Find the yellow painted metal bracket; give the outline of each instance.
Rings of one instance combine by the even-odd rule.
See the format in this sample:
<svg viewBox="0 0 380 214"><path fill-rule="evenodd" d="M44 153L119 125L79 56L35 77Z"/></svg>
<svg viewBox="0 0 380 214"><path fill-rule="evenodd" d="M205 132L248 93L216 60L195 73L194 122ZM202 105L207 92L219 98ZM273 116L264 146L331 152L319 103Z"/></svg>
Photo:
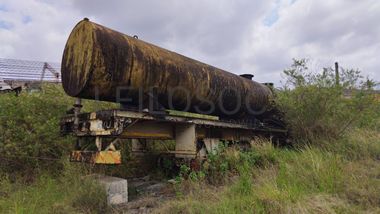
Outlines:
<svg viewBox="0 0 380 214"><path fill-rule="evenodd" d="M120 151L72 151L70 155L70 161L77 162L82 162L96 164L121 164L121 155Z"/></svg>

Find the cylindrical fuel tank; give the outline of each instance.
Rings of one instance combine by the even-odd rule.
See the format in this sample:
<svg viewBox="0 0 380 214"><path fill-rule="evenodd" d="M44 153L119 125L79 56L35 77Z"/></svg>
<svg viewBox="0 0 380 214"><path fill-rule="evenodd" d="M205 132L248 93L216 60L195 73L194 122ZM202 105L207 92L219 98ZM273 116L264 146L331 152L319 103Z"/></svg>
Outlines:
<svg viewBox="0 0 380 214"><path fill-rule="evenodd" d="M147 97L155 96L160 104L166 108L171 109L209 114L224 117L241 117L252 114L252 112L260 112L271 105L272 92L267 86L195 60L137 39L84 19L75 26L68 39L64 50L61 67L63 89L69 96L90 99L98 99L104 101L118 102L123 100L131 105L147 104ZM124 98L130 98L127 102Z"/></svg>

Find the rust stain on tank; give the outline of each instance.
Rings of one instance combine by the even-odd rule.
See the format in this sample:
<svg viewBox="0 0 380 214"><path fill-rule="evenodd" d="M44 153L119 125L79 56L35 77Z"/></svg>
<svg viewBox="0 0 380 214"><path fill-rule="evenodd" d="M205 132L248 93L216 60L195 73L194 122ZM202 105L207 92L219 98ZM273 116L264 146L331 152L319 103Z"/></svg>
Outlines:
<svg viewBox="0 0 380 214"><path fill-rule="evenodd" d="M89 99L94 99L96 88L100 100L115 102L117 98L117 87L129 87L128 96L136 98L141 87L145 95L151 87L157 87L160 102L164 107L169 108L167 97L171 89L181 87L188 91L191 102L189 111L195 111L196 106L206 107L203 98L215 104L216 108L211 114L218 115L223 115L223 111L218 107L219 98L225 90L223 104L227 107L236 105L236 94L226 91L226 87L237 91L241 95L242 105L237 114L242 115L247 114L246 102L249 106L258 109L271 105L272 92L269 88L261 84L173 52L134 38L87 20L83 20L74 27L67 41L62 60L62 82L65 92L71 96ZM178 91L173 96L174 109L181 110L186 102L185 94Z"/></svg>

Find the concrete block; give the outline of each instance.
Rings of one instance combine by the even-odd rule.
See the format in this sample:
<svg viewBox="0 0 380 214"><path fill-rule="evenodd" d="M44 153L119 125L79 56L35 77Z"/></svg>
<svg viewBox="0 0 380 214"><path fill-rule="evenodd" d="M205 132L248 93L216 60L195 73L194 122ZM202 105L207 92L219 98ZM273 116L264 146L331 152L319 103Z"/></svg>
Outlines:
<svg viewBox="0 0 380 214"><path fill-rule="evenodd" d="M102 184L106 189L107 197L107 203L110 205L116 205L123 204L128 202L128 183L126 179L102 175L98 175L97 179L101 185Z"/></svg>

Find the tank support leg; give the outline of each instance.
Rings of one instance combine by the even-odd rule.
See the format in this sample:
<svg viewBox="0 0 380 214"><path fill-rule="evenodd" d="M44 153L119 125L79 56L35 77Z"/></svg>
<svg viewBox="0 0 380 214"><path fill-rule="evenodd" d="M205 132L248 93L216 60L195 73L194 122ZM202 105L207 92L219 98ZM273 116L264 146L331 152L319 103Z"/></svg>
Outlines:
<svg viewBox="0 0 380 214"><path fill-rule="evenodd" d="M76 98L75 102L73 106L74 114L74 129L76 130L78 127L79 123L79 119L78 114L79 116L82 107L81 100L80 98Z"/></svg>
<svg viewBox="0 0 380 214"><path fill-rule="evenodd" d="M133 155L138 156L142 156L147 152L146 141L145 139L131 139L132 146L131 151Z"/></svg>
<svg viewBox="0 0 380 214"><path fill-rule="evenodd" d="M212 153L216 152L219 146L220 140L216 138L206 138L203 140L206 147L208 153Z"/></svg>
<svg viewBox="0 0 380 214"><path fill-rule="evenodd" d="M100 151L102 150L102 138L98 136L96 136L95 140L95 144L99 152Z"/></svg>
<svg viewBox="0 0 380 214"><path fill-rule="evenodd" d="M195 125L193 124L177 124L175 128L175 139L176 143L175 152L175 157L178 158L188 158L192 159L196 157L197 150L196 145L196 134Z"/></svg>

